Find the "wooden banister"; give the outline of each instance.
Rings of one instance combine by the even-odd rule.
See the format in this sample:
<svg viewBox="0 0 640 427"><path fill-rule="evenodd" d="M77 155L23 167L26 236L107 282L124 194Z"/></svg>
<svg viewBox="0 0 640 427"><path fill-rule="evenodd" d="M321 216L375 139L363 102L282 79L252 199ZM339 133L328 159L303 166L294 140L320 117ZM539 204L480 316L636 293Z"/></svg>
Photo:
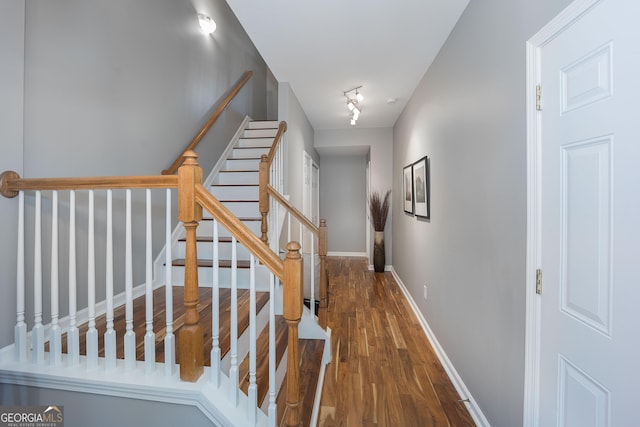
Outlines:
<svg viewBox="0 0 640 427"><path fill-rule="evenodd" d="M201 184L196 186L196 198L199 203L219 221L221 225L231 233L236 236L237 240L253 253L260 262L268 267L280 280L284 280L283 265L282 259L267 246L243 223L225 206L203 186Z"/></svg>
<svg viewBox="0 0 640 427"><path fill-rule="evenodd" d="M314 224L302 213L285 198L271 185L267 185L267 191L269 195L275 199L284 207L300 222L308 229L317 236L319 236L319 228Z"/></svg>
<svg viewBox="0 0 640 427"><path fill-rule="evenodd" d="M92 177L37 178L22 179L16 172L10 171L5 171L0 176L0 193L6 197L15 197L19 191L34 190L73 190L108 189L151 188L178 188L178 176L116 176Z"/></svg>
<svg viewBox="0 0 640 427"><path fill-rule="evenodd" d="M284 277L283 284L284 290L283 315L288 325L288 333L287 386L286 402L287 406L287 414L286 425L291 427L300 425L300 384L299 379L300 373L299 358L298 325L301 319L303 308L303 262L300 252L300 244L296 242L290 242L287 247L288 252L284 261Z"/></svg>
<svg viewBox="0 0 640 427"><path fill-rule="evenodd" d="M251 77L253 73L250 69L243 74L243 75L236 83L234 86L200 130L179 156L175 160L168 169L162 171L162 175L170 175L175 174L182 163L184 159L185 154L189 151L195 150L200 142L211 128L221 114L246 83Z"/></svg>
<svg viewBox="0 0 640 427"><path fill-rule="evenodd" d="M279 124L278 130L275 137L268 155L268 162L269 166L271 166L277 150L279 144L281 140L284 133L287 129L287 124L285 121L281 121Z"/></svg>

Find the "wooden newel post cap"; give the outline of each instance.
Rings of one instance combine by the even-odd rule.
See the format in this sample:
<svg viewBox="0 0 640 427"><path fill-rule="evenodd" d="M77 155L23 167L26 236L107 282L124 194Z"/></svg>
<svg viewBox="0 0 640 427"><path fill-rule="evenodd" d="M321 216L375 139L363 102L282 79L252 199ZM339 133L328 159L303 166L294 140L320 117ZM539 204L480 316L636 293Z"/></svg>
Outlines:
<svg viewBox="0 0 640 427"><path fill-rule="evenodd" d="M184 161L182 165L198 165L198 164L197 160L199 156L196 152L192 150L187 150L183 155Z"/></svg>
<svg viewBox="0 0 640 427"><path fill-rule="evenodd" d="M261 162L263 163L268 162L268 155L266 154L262 154L261 157Z"/></svg>
<svg viewBox="0 0 640 427"><path fill-rule="evenodd" d="M19 193L18 191L9 189L9 181L20 179L20 175L17 172L9 170L4 172L0 176L0 194L8 198L12 198L16 197Z"/></svg>
<svg viewBox="0 0 640 427"><path fill-rule="evenodd" d="M300 252L301 246L298 242L294 241L292 241L287 244L287 249L288 251L286 257L288 259L297 259L301 258Z"/></svg>
<svg viewBox="0 0 640 427"><path fill-rule="evenodd" d="M320 219L320 227L325 227L327 226L326 219Z"/></svg>

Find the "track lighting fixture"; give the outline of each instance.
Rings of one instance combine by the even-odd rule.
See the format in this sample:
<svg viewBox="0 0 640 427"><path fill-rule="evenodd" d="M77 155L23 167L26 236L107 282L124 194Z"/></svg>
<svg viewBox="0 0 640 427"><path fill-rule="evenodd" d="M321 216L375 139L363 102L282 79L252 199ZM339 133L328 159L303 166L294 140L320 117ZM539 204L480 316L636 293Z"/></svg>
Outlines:
<svg viewBox="0 0 640 427"><path fill-rule="evenodd" d="M347 109L351 112L350 119L350 124L355 125L362 110L358 107L358 103L364 99L363 95L359 91L363 86L359 86L352 89L342 92L347 99ZM354 94L350 94L351 92L355 92Z"/></svg>

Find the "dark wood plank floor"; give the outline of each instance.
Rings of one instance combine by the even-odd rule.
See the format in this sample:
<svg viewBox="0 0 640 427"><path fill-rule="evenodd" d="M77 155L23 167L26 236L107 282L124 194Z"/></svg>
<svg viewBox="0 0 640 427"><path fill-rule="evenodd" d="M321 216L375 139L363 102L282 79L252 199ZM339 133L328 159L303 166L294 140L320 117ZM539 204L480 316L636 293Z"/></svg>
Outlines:
<svg viewBox="0 0 640 427"><path fill-rule="evenodd" d="M391 273L375 273L368 271L368 261L363 258L329 257L328 261L330 288L330 300L328 313L329 325L332 330L332 363L326 368L319 420L319 426L326 427L338 426L439 427L460 427L475 426L473 421L440 363L407 301Z"/></svg>

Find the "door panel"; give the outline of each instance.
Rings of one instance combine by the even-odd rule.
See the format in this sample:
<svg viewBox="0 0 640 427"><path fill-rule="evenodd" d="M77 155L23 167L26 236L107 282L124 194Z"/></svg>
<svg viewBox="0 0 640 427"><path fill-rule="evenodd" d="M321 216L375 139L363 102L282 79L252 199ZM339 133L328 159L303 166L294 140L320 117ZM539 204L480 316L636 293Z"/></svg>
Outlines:
<svg viewBox="0 0 640 427"><path fill-rule="evenodd" d="M635 365L640 358L639 326L640 322L640 145L638 102L640 98L640 31L634 17L640 9L635 3L612 0L602 0L540 49L542 96L542 110L540 114L540 263L543 273L543 289L540 302L539 392L539 426L593 427L638 425L633 393L640 382L640 372Z"/></svg>

